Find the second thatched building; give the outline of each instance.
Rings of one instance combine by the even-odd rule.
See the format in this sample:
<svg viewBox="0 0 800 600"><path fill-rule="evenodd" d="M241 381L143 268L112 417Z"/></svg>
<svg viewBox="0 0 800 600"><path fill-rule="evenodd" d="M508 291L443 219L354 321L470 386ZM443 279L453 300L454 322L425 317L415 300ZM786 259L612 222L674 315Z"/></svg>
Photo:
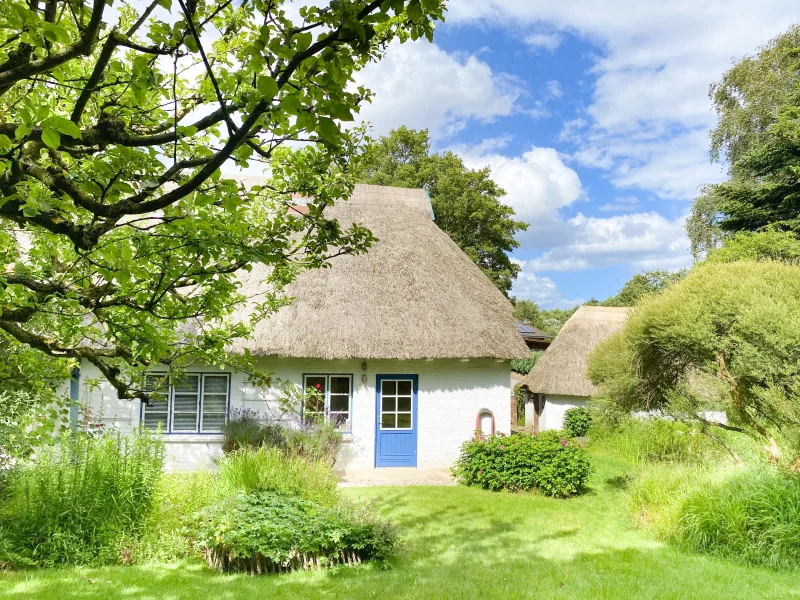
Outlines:
<svg viewBox="0 0 800 600"><path fill-rule="evenodd" d="M562 429L565 412L571 407L586 406L590 397L598 393L598 389L589 381L587 374L589 356L597 344L621 329L627 318L629 309L619 307L581 306L569 319L523 381L523 385L528 389L530 401L526 404L526 423L537 430Z"/></svg>

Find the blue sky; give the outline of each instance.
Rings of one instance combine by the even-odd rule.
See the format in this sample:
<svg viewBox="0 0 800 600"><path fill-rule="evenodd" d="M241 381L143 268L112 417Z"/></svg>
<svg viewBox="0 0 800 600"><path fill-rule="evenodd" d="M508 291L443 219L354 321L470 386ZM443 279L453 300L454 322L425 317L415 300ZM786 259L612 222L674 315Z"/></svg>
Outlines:
<svg viewBox="0 0 800 600"><path fill-rule="evenodd" d="M674 269L692 264L683 222L699 186L723 178L724 167L708 162L708 132L715 119L707 96L709 84L718 79L730 64L788 28L796 11L794 0L731 0L700 3L674 0L642 2L633 0L451 0L446 24L439 25L433 45L423 41L392 45L382 61L367 68L358 78L375 92L375 102L361 111L379 135L401 125L429 129L436 149L453 149L472 167L491 166L494 178L507 192L506 200L531 227L517 238L522 246L513 254L523 267L512 293L550 307L566 307L593 297L602 299L615 293L632 274L652 268Z"/></svg>

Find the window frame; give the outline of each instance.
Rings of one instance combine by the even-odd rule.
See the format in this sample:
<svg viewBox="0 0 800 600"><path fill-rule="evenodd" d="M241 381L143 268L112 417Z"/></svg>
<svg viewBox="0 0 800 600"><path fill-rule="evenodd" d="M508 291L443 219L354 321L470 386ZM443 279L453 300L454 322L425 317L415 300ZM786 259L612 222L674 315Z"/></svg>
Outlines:
<svg viewBox="0 0 800 600"><path fill-rule="evenodd" d="M231 373L225 372L192 372L185 374L190 377L199 376L198 389L197 417L195 429L174 431L173 427L175 387L171 373L163 371L147 372L147 376L168 377L167 404L167 416L166 429L163 433L171 435L222 435L223 429L208 431L202 431L205 385L205 380L207 376L225 377L227 381L226 390L226 398L223 428L230 415L231 391L231 384L232 380ZM147 406L140 400L140 415L139 424L146 427L144 420ZM223 414L216 412L212 414Z"/></svg>
<svg viewBox="0 0 800 600"><path fill-rule="evenodd" d="M416 425L415 414L415 389L414 380L408 377L389 375L381 379L377 391L379 397L377 426L379 431L392 432L409 432L414 430ZM384 395L383 390L383 385L388 382L395 383L395 393L386 395L387 396L394 399L394 410L388 411L384 411L383 406ZM383 426L383 414L394 415L395 426L391 428ZM410 401L410 405L409 410L399 410L399 398L404 398L408 397ZM399 418L400 414L409 416L410 424L408 427L398 427ZM400 394L399 387L399 382L406 382L410 383L410 394Z"/></svg>
<svg viewBox="0 0 800 600"><path fill-rule="evenodd" d="M349 380L348 411L347 428L337 428L337 431L344 433L352 433L353 415L354 377L352 373L313 373L302 373L302 386L303 398L301 412L301 417L305 422L306 406L306 391L307 387L306 383L308 378L325 378L324 419L324 423L330 423L331 378L345 378ZM343 414L343 411L333 411L337 414ZM310 411L315 413L317 411Z"/></svg>

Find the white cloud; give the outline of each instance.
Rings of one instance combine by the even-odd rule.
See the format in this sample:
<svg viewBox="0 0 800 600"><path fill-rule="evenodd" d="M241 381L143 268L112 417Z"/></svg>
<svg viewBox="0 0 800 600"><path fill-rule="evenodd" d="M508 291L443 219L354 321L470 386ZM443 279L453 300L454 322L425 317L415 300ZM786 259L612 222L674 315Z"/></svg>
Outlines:
<svg viewBox="0 0 800 600"><path fill-rule="evenodd" d="M596 80L592 101L581 120L566 124L560 140L580 143L573 157L584 165L608 170L613 184L619 187L648 190L663 198L691 199L701 185L721 178L720 168L708 165L708 129L716 122L707 97L708 84L718 79L734 59L749 53L786 29L796 20L796 0L728 0L724 2L688 2L684 0L666 0L657 3L634 0L572 0L563 3L546 0L461 0L449 6L448 19L455 23L475 22L501 25L516 33L527 28L533 36L561 35L564 30L588 40L600 48L593 70Z"/></svg>
<svg viewBox="0 0 800 600"><path fill-rule="evenodd" d="M563 96L564 92L562 86L560 82L556 80L551 80L546 83L547 96L550 98L559 98Z"/></svg>
<svg viewBox="0 0 800 600"><path fill-rule="evenodd" d="M634 196L624 196L615 198L614 201L600 206L598 210L605 212L624 212L633 210L638 208L640 202L638 198Z"/></svg>
<svg viewBox="0 0 800 600"><path fill-rule="evenodd" d="M563 221L558 216L559 210L572 204L583 196L580 180L576 172L564 164L554 148L531 147L520 156L513 157L505 156L493 148L487 151L487 146L482 144L474 147L458 146L451 148L460 155L469 168L480 168L488 165L491 169L492 177L506 192L503 202L514 208L517 217L530 225L527 232L520 234L520 239L528 247L534 246L540 248L559 243L562 238Z"/></svg>
<svg viewBox="0 0 800 600"><path fill-rule="evenodd" d="M562 297L555 283L551 278L538 276L527 268L526 261L518 261L522 268L512 287L511 294L518 299L532 300L544 308L568 308L582 303L586 300L582 298L566 299Z"/></svg>
<svg viewBox="0 0 800 600"><path fill-rule="evenodd" d="M544 50L551 53L555 51L559 47L563 40L562 34L557 32L551 33L536 33L525 36L524 42L531 47L537 50Z"/></svg>
<svg viewBox="0 0 800 600"><path fill-rule="evenodd" d="M526 263L532 271L574 271L626 263L641 269L651 268L654 264L663 269L672 269L687 266L691 263L689 243L684 230L685 216L675 219L669 219L655 212L626 214L607 218L587 217L580 213L567 221L564 233L566 242L545 252Z"/></svg>
<svg viewBox="0 0 800 600"><path fill-rule="evenodd" d="M376 134L383 134L402 125L417 129L428 128L433 139L447 137L463 129L470 120L488 123L521 110L517 102L524 92L519 81L508 74L493 72L489 65L474 55L450 54L425 40L401 44L393 41L381 61L369 65L356 76L356 83L370 88L375 94L374 102L363 107L360 117L372 123Z"/></svg>

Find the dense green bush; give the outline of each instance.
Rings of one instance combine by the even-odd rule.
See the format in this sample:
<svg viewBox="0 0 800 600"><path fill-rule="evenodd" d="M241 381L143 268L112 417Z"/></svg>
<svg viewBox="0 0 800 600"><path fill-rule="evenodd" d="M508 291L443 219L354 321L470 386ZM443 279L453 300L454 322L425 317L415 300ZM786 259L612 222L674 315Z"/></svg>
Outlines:
<svg viewBox="0 0 800 600"><path fill-rule="evenodd" d="M277 448L289 455L301 457L314 462L324 462L332 466L335 462L337 452L344 437L332 423L273 422L265 423L258 412L248 409L234 411L224 429L223 452L228 453L244 448L255 448L266 447Z"/></svg>
<svg viewBox="0 0 800 600"><path fill-rule="evenodd" d="M9 478L0 510L0 562L16 566L44 566L125 562L130 553L130 546L142 536L147 518L153 506L158 482L161 476L164 456L163 442L146 430L140 430L128 438L114 432L94 436L78 435L65 436L57 450L43 452L34 463L16 469Z"/></svg>
<svg viewBox="0 0 800 600"><path fill-rule="evenodd" d="M591 425L591 417L587 408L583 407L574 407L565 411L564 420L563 424L565 433L570 437L581 437L586 435Z"/></svg>
<svg viewBox="0 0 800 600"><path fill-rule="evenodd" d="M506 436L501 433L486 437L477 432L475 437L462 445L461 453L452 473L460 483L477 486L494 491L505 489L514 491L537 489L547 496L566 497L584 492L591 469L590 462L586 452L578 443L564 438L562 433L557 431L547 431L537 434L522 433Z"/></svg>
<svg viewBox="0 0 800 600"><path fill-rule="evenodd" d="M264 492L240 493L217 503L197 514L191 526L196 545L211 566L225 572L245 572L252 574L272 573L304 568L316 568L335 564L359 562L370 559L381 559L390 555L397 541L397 535L392 525L377 518L366 508L330 507L296 497Z"/></svg>
<svg viewBox="0 0 800 600"><path fill-rule="evenodd" d="M774 568L800 569L800 478L764 469L743 472L721 482L714 482L695 488L683 504L680 522L680 538L684 544L695 550L724 556L750 564L759 564Z"/></svg>
<svg viewBox="0 0 800 600"><path fill-rule="evenodd" d="M337 478L326 464L319 462L313 462L299 456L288 456L276 448L261 447L256 449L244 449L227 455L219 463L217 486L220 495L234 495L238 493L270 492L293 496L327 505L335 505L339 498Z"/></svg>

